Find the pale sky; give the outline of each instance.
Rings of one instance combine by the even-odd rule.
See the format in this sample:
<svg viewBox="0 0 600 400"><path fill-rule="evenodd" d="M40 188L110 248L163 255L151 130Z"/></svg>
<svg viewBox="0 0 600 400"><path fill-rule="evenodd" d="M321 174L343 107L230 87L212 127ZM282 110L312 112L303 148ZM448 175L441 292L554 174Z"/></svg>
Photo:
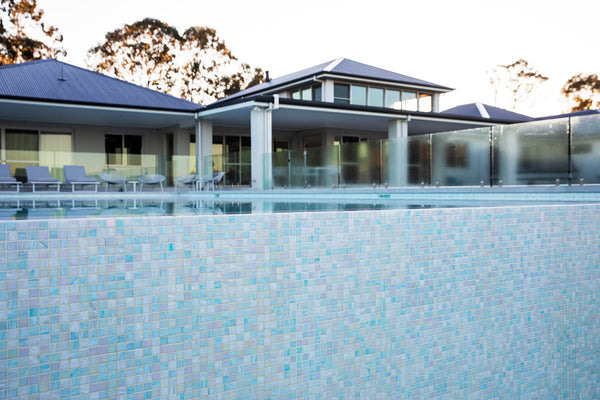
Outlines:
<svg viewBox="0 0 600 400"><path fill-rule="evenodd" d="M600 73L600 35L597 28L600 5L599 0L504 0L500 1L474 0L304 0L300 1L272 0L101 0L38 0L38 4L45 12L44 20L62 32L68 56L62 60L85 68L86 51L102 42L106 33L147 17L156 18L182 31L193 25L212 27L240 61L269 71L272 78L331 60L342 57L454 88L454 92L443 96L441 102L442 109L465 103L478 102L495 105L487 71L501 64L509 64L521 58L527 60L531 66L550 79L541 87L534 106L515 110L535 117L563 112L566 104L560 102L560 89L571 76L580 73Z"/></svg>

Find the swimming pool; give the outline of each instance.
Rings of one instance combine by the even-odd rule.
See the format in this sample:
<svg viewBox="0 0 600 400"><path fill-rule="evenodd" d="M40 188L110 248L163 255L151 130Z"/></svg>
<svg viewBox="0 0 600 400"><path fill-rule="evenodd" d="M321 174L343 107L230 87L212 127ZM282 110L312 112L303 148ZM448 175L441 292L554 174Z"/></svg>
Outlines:
<svg viewBox="0 0 600 400"><path fill-rule="evenodd" d="M113 216L104 218L0 220L0 398L145 399L194 399L469 398L598 398L600 327L597 310L600 287L600 207L592 193L571 194L566 189L561 201L543 201L544 193L525 193L512 199L537 199L537 203L448 207L211 214Z"/></svg>

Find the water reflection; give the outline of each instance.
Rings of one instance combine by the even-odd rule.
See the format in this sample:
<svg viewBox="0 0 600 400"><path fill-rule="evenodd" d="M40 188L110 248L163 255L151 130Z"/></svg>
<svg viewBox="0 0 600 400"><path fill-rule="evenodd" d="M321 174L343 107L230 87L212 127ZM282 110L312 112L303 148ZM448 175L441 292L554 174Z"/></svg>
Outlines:
<svg viewBox="0 0 600 400"><path fill-rule="evenodd" d="M412 200L399 201L395 200L377 200L341 202L337 201L266 201L196 200L176 201L167 198L163 199L159 198L148 199L124 198L105 200L90 199L48 200L0 200L0 220L16 220L86 218L104 218L133 216L188 215L204 215L266 213L346 211L401 209L417 209L509 205L509 202L493 202L441 201L422 203Z"/></svg>

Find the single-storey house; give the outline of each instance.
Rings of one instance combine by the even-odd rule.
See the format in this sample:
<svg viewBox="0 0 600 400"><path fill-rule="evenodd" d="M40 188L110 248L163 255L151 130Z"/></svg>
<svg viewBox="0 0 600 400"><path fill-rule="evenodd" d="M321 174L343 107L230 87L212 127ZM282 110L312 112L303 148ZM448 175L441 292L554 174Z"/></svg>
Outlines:
<svg viewBox="0 0 600 400"><path fill-rule="evenodd" d="M452 90L448 87L345 59L337 59L278 78L269 79L262 83L206 106L196 104L52 59L0 66L0 163L10 164L13 175L20 177L26 165L48 165L59 179L62 165L84 164L89 173L114 172L128 177L146 173L160 173L170 178L189 173L206 174L218 169L227 172L225 183L263 189L267 178L273 173L264 161L265 154L276 152L409 136L528 121L529 117L477 103L440 112L440 96Z"/></svg>

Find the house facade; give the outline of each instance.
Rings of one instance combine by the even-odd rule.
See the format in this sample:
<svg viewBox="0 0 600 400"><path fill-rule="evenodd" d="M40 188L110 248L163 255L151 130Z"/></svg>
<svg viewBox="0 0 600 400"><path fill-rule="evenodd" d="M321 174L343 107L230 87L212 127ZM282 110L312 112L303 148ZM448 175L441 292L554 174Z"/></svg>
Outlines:
<svg viewBox="0 0 600 400"><path fill-rule="evenodd" d="M527 121L529 117L478 104L440 113L440 96L452 90L448 87L421 80L346 59L337 59L275 79L271 79L207 106L202 106L54 60L44 60L0 67L0 163L10 164L14 175L20 177L26 165L49 165L58 178L63 165L82 164L92 174L111 172L130 177L145 173L160 173L172 180L176 176L189 173L205 174L218 170L226 172L225 183L262 189L273 179L273 167L264 156L271 153L401 138L418 135ZM405 162L407 149L398 149L397 163Z"/></svg>

